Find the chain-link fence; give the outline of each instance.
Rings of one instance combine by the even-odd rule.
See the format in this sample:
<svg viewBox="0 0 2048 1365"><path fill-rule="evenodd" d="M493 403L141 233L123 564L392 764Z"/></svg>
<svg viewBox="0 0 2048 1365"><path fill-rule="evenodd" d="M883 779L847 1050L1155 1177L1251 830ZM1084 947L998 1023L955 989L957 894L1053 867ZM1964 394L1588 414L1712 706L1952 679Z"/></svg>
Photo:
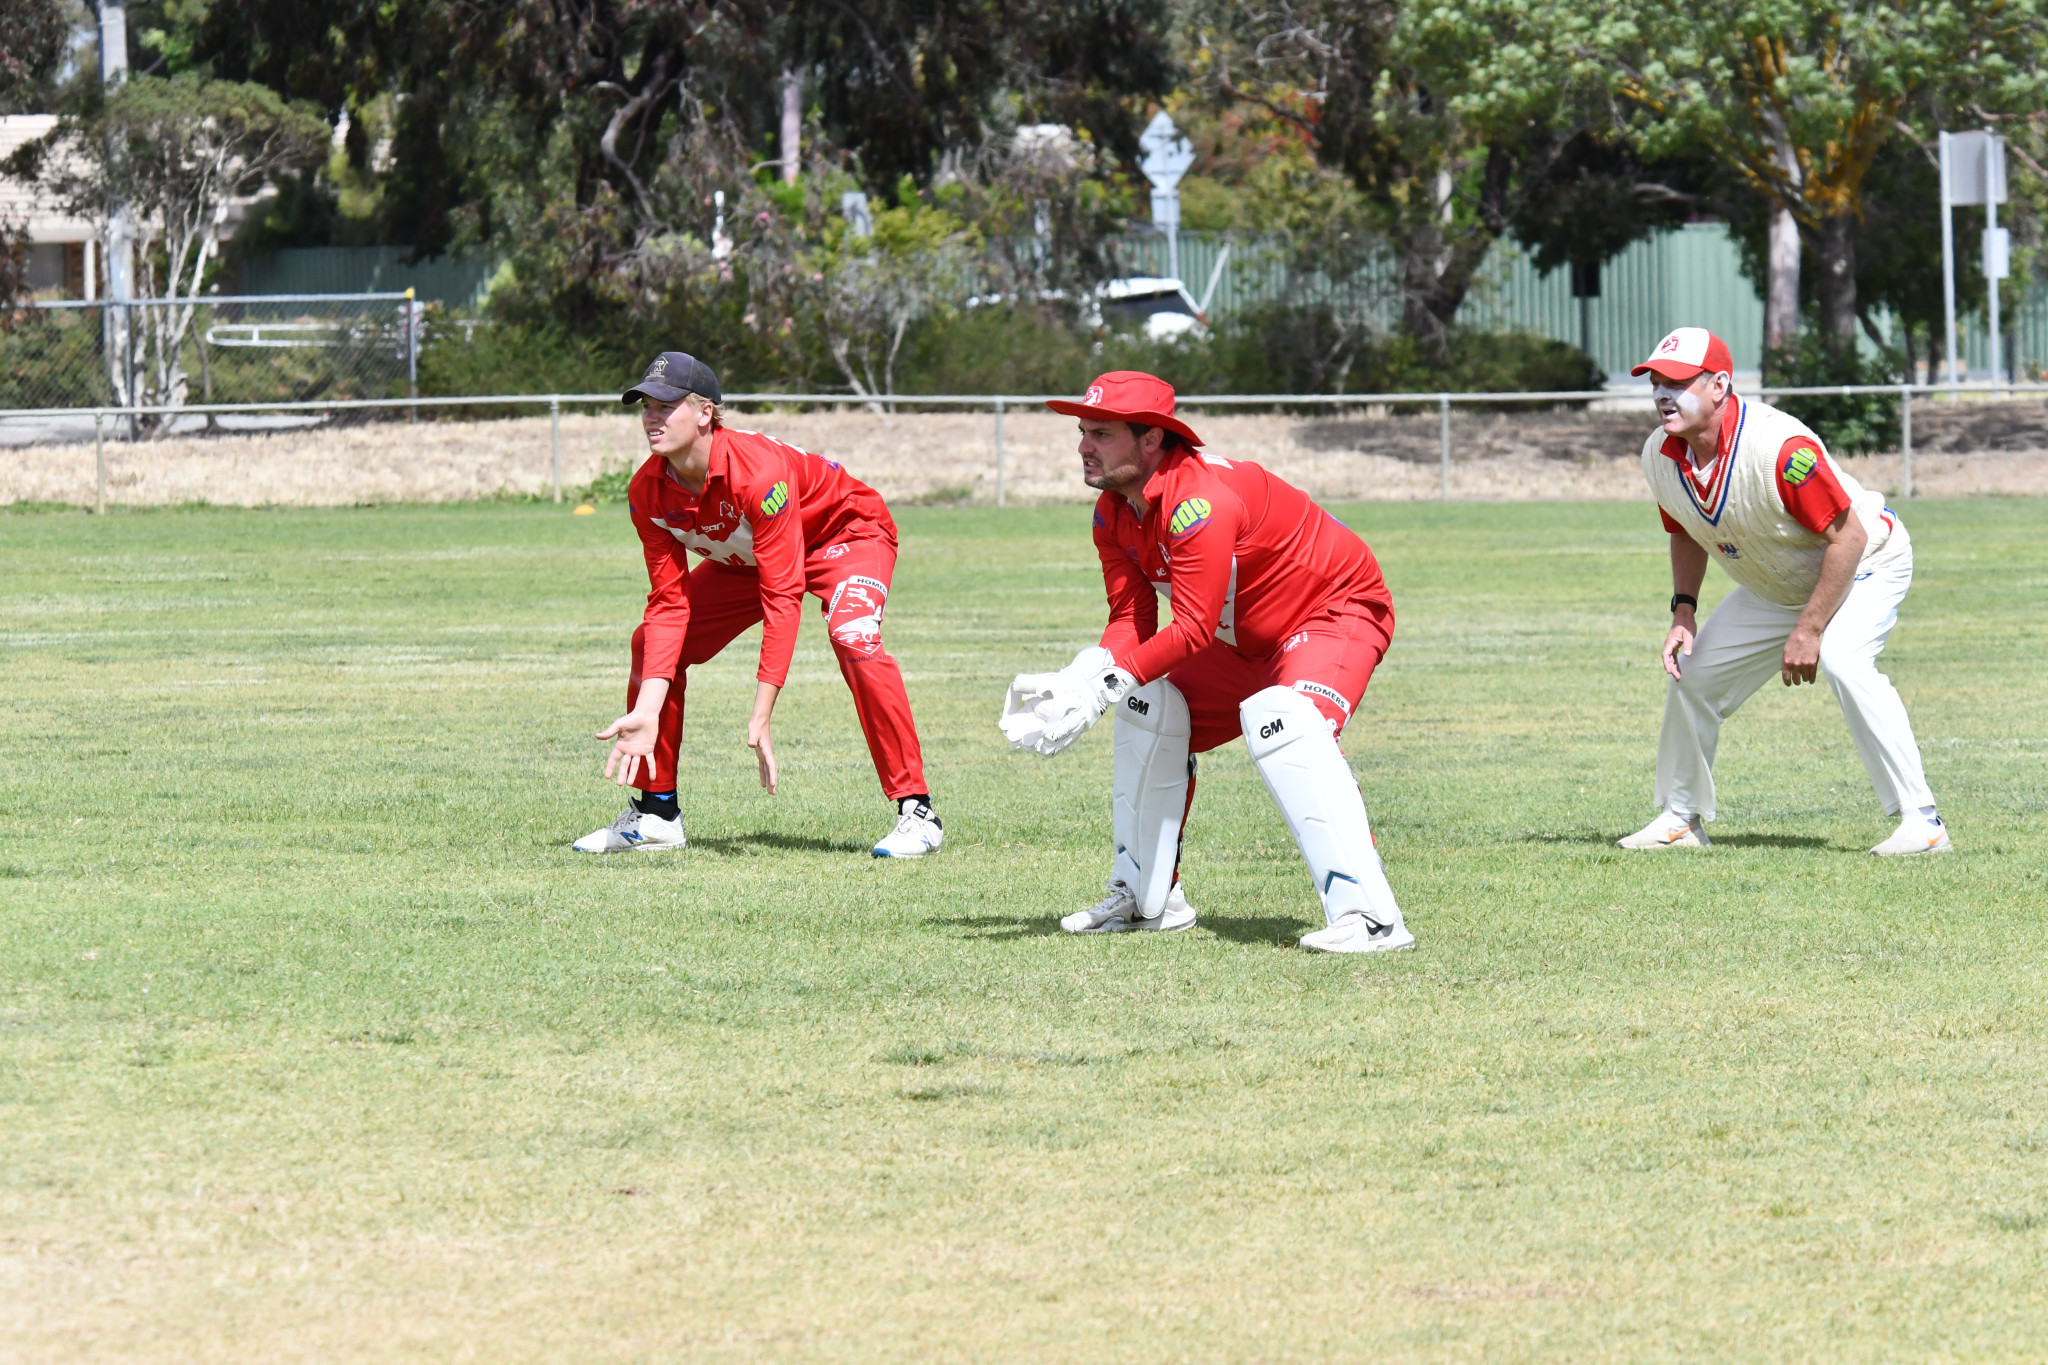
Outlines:
<svg viewBox="0 0 2048 1365"><path fill-rule="evenodd" d="M424 308L408 294L231 296L90 302L40 301L18 309L0 338L0 410L138 408L161 410L124 416L122 435L134 437L199 431L244 430L300 420L252 414L180 413L188 406L392 398L415 394ZM0 441L88 439L92 418L88 413L0 421Z"/></svg>
<svg viewBox="0 0 2048 1365"><path fill-rule="evenodd" d="M618 500L629 472L648 458L639 414L604 393L326 400L148 413L120 408L0 413L0 423L58 418L82 420L83 440L21 445L0 454L0 503L62 503L105 508L201 501L247 505L332 505L513 496ZM1645 497L1638 453L1655 422L1647 389L1628 392L1187 395L1179 404L1216 453L1254 459L1327 501L1593 499ZM1042 395L897 395L898 412L873 412L867 400L846 394L728 393L738 421L839 461L897 505L1064 502L1091 499L1075 464L1073 419L1046 411ZM1896 418L1888 440L1842 457L1861 482L1895 497L2048 494L2048 384L2000 386L1867 386L1764 390L1758 395L1783 404L1823 399ZM165 415L247 422L231 440L195 428L136 442L119 439L128 419ZM516 414L500 421L444 421L430 417L493 412ZM417 426L393 426L415 410Z"/></svg>

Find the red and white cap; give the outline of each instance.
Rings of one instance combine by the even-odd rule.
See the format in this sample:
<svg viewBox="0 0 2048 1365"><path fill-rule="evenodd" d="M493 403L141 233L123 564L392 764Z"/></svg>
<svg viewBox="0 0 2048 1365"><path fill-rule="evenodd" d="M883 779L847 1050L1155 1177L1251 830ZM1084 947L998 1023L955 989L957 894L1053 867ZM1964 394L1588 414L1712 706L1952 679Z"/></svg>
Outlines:
<svg viewBox="0 0 2048 1365"><path fill-rule="evenodd" d="M1066 415L1126 421L1162 428L1178 433L1191 446L1199 448L1203 441L1187 424L1175 416L1175 389L1164 380L1144 372L1120 371L1099 375L1079 401L1051 400L1045 404L1052 411Z"/></svg>
<svg viewBox="0 0 2048 1365"><path fill-rule="evenodd" d="M1726 343L1706 329L1698 327L1680 327L1669 333L1653 350L1649 358L1631 370L1633 377L1652 372L1668 380L1681 383L1689 381L1701 373L1733 372L1732 358Z"/></svg>

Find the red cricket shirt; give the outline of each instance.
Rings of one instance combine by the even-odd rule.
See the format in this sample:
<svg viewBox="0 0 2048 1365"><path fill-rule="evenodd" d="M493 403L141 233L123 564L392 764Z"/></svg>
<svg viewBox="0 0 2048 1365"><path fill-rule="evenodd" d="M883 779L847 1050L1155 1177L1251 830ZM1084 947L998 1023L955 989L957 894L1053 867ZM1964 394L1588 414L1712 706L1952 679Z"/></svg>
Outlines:
<svg viewBox="0 0 2048 1365"><path fill-rule="evenodd" d="M714 432L707 477L701 493L693 494L676 479L664 456L652 455L629 482L630 516L643 544L650 584L644 623L643 678L675 678L689 619L686 551L759 576L764 623L758 679L780 687L785 683L796 640L805 585L805 560L812 551L841 540L875 538L896 542L896 527L880 494L847 474L839 463L759 433L722 427Z"/></svg>
<svg viewBox="0 0 2048 1365"><path fill-rule="evenodd" d="M1100 643L1141 685L1162 676L1219 638L1248 657L1272 655L1304 622L1332 610L1360 611L1375 617L1390 638L1395 624L1392 603L1376 559L1362 540L1301 491L1253 463L1206 457L1184 448L1169 455L1143 489L1148 509L1143 519L1123 496L1104 492L1095 509L1094 536L1104 573L1111 616ZM1158 629L1158 592L1170 596L1173 620L1165 630Z"/></svg>
<svg viewBox="0 0 2048 1365"><path fill-rule="evenodd" d="M1820 446L1807 436L1794 436L1782 445L1776 457L1777 490L1784 509L1804 528L1819 535L1852 504ZM1718 435L1716 460L1703 478L1694 463L1684 439L1668 435L1660 446L1661 453L1676 462L1698 495L1702 506L1715 507L1721 484L1729 476L1731 443L1740 424L1741 398L1730 397ZM1666 531L1675 535L1688 533L1660 508L1659 513Z"/></svg>

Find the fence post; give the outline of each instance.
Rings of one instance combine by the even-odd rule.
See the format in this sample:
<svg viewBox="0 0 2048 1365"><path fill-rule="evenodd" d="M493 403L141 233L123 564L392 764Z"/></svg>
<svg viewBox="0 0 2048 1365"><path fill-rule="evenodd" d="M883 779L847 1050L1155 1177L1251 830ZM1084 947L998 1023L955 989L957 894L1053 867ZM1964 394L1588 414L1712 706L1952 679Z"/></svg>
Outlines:
<svg viewBox="0 0 2048 1365"><path fill-rule="evenodd" d="M104 515L106 511L106 498L107 476L104 448L104 411L96 410L94 415L95 425L95 447L96 481L95 515Z"/></svg>
<svg viewBox="0 0 2048 1365"><path fill-rule="evenodd" d="M1004 434L1005 403L999 396L994 403L996 471L996 505L1000 508L1005 505L1006 489L1006 468Z"/></svg>
<svg viewBox="0 0 2048 1365"><path fill-rule="evenodd" d="M1439 394L1440 420L1440 500L1449 500L1450 494L1451 428L1451 402L1449 394Z"/></svg>
<svg viewBox="0 0 2048 1365"><path fill-rule="evenodd" d="M1911 384L1903 384L1900 389L1900 397L1902 412L1902 434L1901 443L1902 463L1901 498L1909 500L1913 495L1912 395Z"/></svg>
<svg viewBox="0 0 2048 1365"><path fill-rule="evenodd" d="M406 334L408 369L408 397L417 399L417 382L418 335L413 286L405 290L404 306L406 321ZM417 407L409 408L409 423L417 424ZM559 491L556 501L560 501Z"/></svg>
<svg viewBox="0 0 2048 1365"><path fill-rule="evenodd" d="M134 304L130 301L124 301L122 308L124 320L124 353L123 357L125 392L122 402L131 409L139 405L140 396L136 389L135 321ZM128 416L128 440L132 442L139 439L139 415L131 411Z"/></svg>
<svg viewBox="0 0 2048 1365"><path fill-rule="evenodd" d="M560 400L557 396L550 398L551 446L553 498L554 503L560 504L563 500L561 456L559 434Z"/></svg>

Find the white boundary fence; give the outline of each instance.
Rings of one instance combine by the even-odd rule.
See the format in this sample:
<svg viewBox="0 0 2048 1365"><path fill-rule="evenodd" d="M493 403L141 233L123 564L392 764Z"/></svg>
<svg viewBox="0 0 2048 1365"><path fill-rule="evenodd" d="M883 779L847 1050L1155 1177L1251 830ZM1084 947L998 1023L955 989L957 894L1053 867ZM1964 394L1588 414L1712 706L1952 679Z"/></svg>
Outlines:
<svg viewBox="0 0 2048 1365"><path fill-rule="evenodd" d="M551 419L552 496L557 503L563 500L559 418L564 405L580 407L618 404L618 394L539 394L314 401L253 404L200 404L171 407L88 407L0 410L0 419L81 417L89 411L94 419L96 466L95 512L107 510L106 419L153 415L321 413L405 409L415 417L419 408L546 406ZM1228 407L1299 408L1436 407L1439 413L1440 499L1450 499L1451 415L1453 405L1494 406L1513 404L1610 402L1639 396L1635 391L1575 390L1540 392L1208 395L1179 396L1176 410ZM1010 408L1031 408L1072 395L901 395L879 396L766 392L726 394L727 403L856 406L986 408L994 418L997 507L1005 505L1004 415ZM1902 498L1913 497L1912 411L1914 397L1959 396L1958 387L1943 383L1798 387L1762 386L1756 391L1763 396L1817 396L1896 395L1901 405ZM1960 385L1960 394L1983 399L2048 393L2048 382Z"/></svg>

